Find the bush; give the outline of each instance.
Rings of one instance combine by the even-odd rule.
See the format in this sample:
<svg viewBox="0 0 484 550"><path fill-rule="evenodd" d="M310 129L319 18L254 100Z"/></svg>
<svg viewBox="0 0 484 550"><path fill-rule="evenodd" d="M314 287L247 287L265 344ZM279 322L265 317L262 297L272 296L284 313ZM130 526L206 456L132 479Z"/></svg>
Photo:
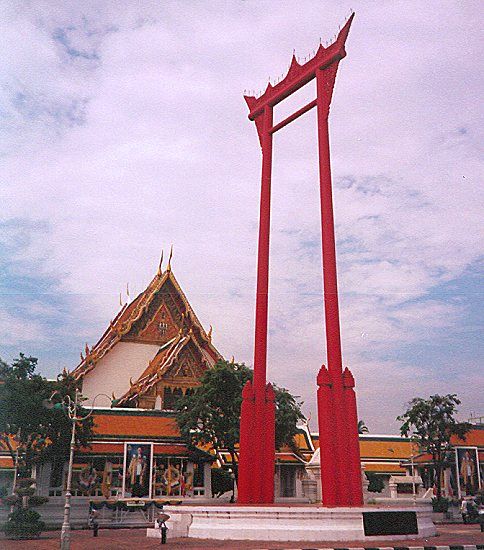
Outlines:
<svg viewBox="0 0 484 550"><path fill-rule="evenodd" d="M40 520L40 514L33 510L21 508L16 508L9 516L8 521L2 528L5 534L8 539L25 539L38 538L40 534L45 528L45 523Z"/></svg>
<svg viewBox="0 0 484 550"><path fill-rule="evenodd" d="M384 488L384 482L381 477L373 473L368 472L364 472L369 482L368 488L368 492L370 492L381 493Z"/></svg>
<svg viewBox="0 0 484 550"><path fill-rule="evenodd" d="M222 494L232 490L233 485L233 481L229 472L221 468L212 469L211 475L212 483L212 494L216 497L220 497Z"/></svg>
<svg viewBox="0 0 484 550"><path fill-rule="evenodd" d="M440 498L435 497L433 498L432 499L432 507L434 512L444 512L444 513L448 511L449 505L450 502L448 498L444 497L440 497Z"/></svg>

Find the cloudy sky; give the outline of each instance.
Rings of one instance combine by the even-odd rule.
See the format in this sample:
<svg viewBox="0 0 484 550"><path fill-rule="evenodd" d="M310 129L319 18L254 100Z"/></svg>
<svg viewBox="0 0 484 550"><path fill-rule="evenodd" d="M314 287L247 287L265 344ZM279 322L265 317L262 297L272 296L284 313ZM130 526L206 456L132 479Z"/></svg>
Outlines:
<svg viewBox="0 0 484 550"><path fill-rule="evenodd" d="M76 365L84 342L94 343L119 308L119 294L129 282L131 296L142 290L155 273L161 249L174 244L173 270L205 327L214 326L214 343L225 356L252 365L257 232L261 157L255 126L248 120L243 90L259 90L286 71L294 48L302 60L336 33L351 7L357 12L347 44L348 57L340 64L330 118L344 362L353 370L357 383L359 413L374 434L396 431L395 417L413 396L455 392L462 398L462 417L484 412L482 366L482 210L483 205L479 61L482 48L481 2L356 1L346 6L339 1L71 1L2 1L0 28L0 356L9 360L21 351L36 356L46 377ZM269 362L269 379L302 396L316 430L315 375L325 356L322 293L315 112L311 111L275 136L273 182ZM276 121L314 95L310 84L302 93L276 108Z"/></svg>

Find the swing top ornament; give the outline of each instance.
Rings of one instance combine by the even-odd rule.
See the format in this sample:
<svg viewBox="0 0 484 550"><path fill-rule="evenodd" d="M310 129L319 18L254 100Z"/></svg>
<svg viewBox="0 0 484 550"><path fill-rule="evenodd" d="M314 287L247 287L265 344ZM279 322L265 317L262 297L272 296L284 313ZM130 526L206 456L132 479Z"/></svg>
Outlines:
<svg viewBox="0 0 484 550"><path fill-rule="evenodd" d="M269 82L263 94L258 97L254 95L244 95L244 98L249 108L250 112L248 116L250 120L257 122L257 118L262 114L266 106L274 106L305 85L315 78L317 70L323 70L338 62L346 56L345 44L355 14L353 12L339 32L335 40L327 48L320 44L314 56L305 63L300 65L294 53L290 65L288 72L283 80L274 85Z"/></svg>

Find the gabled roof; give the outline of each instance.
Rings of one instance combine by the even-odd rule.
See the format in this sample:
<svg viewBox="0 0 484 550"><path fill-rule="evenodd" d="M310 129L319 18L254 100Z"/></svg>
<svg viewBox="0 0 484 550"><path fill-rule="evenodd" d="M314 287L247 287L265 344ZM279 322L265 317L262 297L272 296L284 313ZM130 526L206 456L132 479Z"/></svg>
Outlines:
<svg viewBox="0 0 484 550"><path fill-rule="evenodd" d="M158 352L138 379L137 381L133 383L128 391L117 400L117 405L121 406L126 404L133 398L148 391L167 374L176 361L180 356L183 350L192 345L200 354L207 369L208 368L206 360L207 356L205 350L201 347L193 336L193 332L186 335L180 334L171 340L164 346L162 346Z"/></svg>
<svg viewBox="0 0 484 550"><path fill-rule="evenodd" d="M183 318L188 320L192 333L196 333L199 347L215 361L222 357L211 342L211 332L206 333L172 272L169 264L167 269L163 272L159 269L156 275L145 290L138 295L131 303L124 305L99 340L90 350L86 344L85 357L81 352L81 361L72 373L76 379L80 379L93 369L99 360L103 357L119 342L127 337L134 325L148 309L157 295L167 286L171 286L182 301L184 309ZM147 375L146 371L141 375L140 380ZM183 333L183 326L179 329Z"/></svg>

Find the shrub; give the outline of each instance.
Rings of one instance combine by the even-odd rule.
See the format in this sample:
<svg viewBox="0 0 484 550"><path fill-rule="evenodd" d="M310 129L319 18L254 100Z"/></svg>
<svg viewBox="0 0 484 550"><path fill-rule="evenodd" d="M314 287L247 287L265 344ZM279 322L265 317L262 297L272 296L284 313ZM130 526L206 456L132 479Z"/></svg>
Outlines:
<svg viewBox="0 0 484 550"><path fill-rule="evenodd" d="M212 494L216 497L220 497L224 493L232 490L233 485L233 481L228 471L220 468L212 469L212 478Z"/></svg>
<svg viewBox="0 0 484 550"><path fill-rule="evenodd" d="M436 497L432 498L432 507L434 512L447 512L449 507L449 499L445 497L441 497L439 498Z"/></svg>
<svg viewBox="0 0 484 550"><path fill-rule="evenodd" d="M364 472L369 482L368 488L368 492L370 492L381 493L384 488L384 482L381 477L373 473L368 472Z"/></svg>
<svg viewBox="0 0 484 550"><path fill-rule="evenodd" d="M40 534L45 528L45 523L40 520L40 514L34 510L21 508L17 508L9 515L8 522L3 527L3 531L8 539L23 539L38 538Z"/></svg>

